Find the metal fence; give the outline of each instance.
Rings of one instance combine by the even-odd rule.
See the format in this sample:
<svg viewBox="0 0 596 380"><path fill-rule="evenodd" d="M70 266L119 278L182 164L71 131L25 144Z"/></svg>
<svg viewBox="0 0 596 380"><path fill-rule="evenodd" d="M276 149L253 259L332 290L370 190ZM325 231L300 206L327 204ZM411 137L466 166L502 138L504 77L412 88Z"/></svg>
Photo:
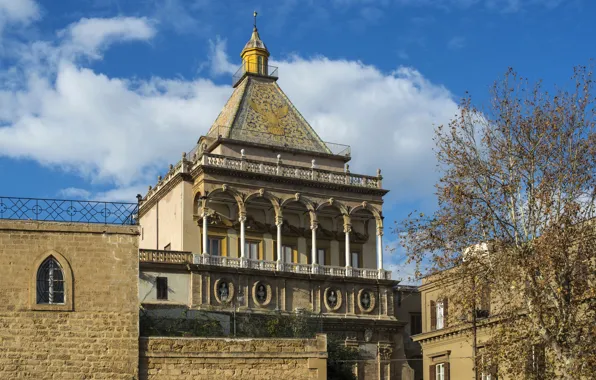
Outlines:
<svg viewBox="0 0 596 380"><path fill-rule="evenodd" d="M133 203L111 202L72 200L49 199L4 197L0 197L0 219L24 220L47 221L82 223L128 225L136 225L138 222L138 203Z"/></svg>
<svg viewBox="0 0 596 380"><path fill-rule="evenodd" d="M259 64L256 62L244 62L232 77L232 84L235 85L239 80L243 78L244 74L248 72L253 73L258 75L267 76L273 78L278 78L278 67L263 64Z"/></svg>

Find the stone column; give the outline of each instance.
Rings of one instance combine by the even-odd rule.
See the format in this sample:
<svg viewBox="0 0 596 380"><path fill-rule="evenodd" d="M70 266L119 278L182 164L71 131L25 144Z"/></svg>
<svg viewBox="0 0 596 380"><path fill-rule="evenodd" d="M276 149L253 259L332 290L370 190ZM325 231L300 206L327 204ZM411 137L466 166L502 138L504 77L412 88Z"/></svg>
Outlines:
<svg viewBox="0 0 596 380"><path fill-rule="evenodd" d="M312 239L311 244L311 257L312 269L312 273L318 273L318 266L321 264L317 262L318 257L317 256L317 245L316 232L318 227L318 223L314 220L311 224Z"/></svg>
<svg viewBox="0 0 596 380"><path fill-rule="evenodd" d="M277 255L278 257L277 262L278 270L283 270L284 256L283 258L282 247L282 230L283 218L280 216L276 216L277 236Z"/></svg>
<svg viewBox="0 0 596 380"><path fill-rule="evenodd" d="M377 267L379 274L379 278L383 278L383 228L381 227L377 227L377 240L376 244L377 252Z"/></svg>
<svg viewBox="0 0 596 380"><path fill-rule="evenodd" d="M242 266L246 268L247 260L245 249L245 226L246 216L243 212L239 215L240 227L240 253Z"/></svg>
<svg viewBox="0 0 596 380"><path fill-rule="evenodd" d="M208 219L207 212L204 208L203 213L203 248L203 254L205 255L210 253L207 252L208 238Z"/></svg>
<svg viewBox="0 0 596 380"><path fill-rule="evenodd" d="M390 360L393 353L393 349L390 345L378 343L378 354L377 358L378 368L378 380L391 380L391 362Z"/></svg>
<svg viewBox="0 0 596 380"><path fill-rule="evenodd" d="M346 275L351 275L351 261L350 242L351 224L347 223L344 224L345 242L345 257L346 271Z"/></svg>

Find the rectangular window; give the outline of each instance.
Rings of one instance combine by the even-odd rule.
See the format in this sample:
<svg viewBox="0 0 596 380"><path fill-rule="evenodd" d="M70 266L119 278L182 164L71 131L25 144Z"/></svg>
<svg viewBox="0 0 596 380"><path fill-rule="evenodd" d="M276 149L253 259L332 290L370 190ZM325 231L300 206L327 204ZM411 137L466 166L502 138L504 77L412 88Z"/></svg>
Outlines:
<svg viewBox="0 0 596 380"><path fill-rule="evenodd" d="M352 252L351 255L351 263L353 268L360 268L360 256L358 252Z"/></svg>
<svg viewBox="0 0 596 380"><path fill-rule="evenodd" d="M291 263L295 262L293 259L293 247L290 246L282 245L282 249L283 257L285 263Z"/></svg>
<svg viewBox="0 0 596 380"><path fill-rule="evenodd" d="M262 56L258 56L257 58L258 68L258 73L260 74L264 73L263 66L263 58Z"/></svg>
<svg viewBox="0 0 596 380"><path fill-rule="evenodd" d="M157 277L156 279L157 299L160 300L167 300L168 298L168 281L167 277Z"/></svg>
<svg viewBox="0 0 596 380"><path fill-rule="evenodd" d="M325 249L317 249L317 263L320 265L330 265L326 262L325 257L326 259L326 254Z"/></svg>
<svg viewBox="0 0 596 380"><path fill-rule="evenodd" d="M246 257L253 260L257 260L259 259L258 255L259 251L259 242L250 241L246 241L245 244L245 253Z"/></svg>
<svg viewBox="0 0 596 380"><path fill-rule="evenodd" d="M435 366L436 369L435 380L445 380L445 365L444 363L440 363Z"/></svg>
<svg viewBox="0 0 596 380"><path fill-rule="evenodd" d="M208 254L215 256L221 256L222 254L222 238L219 238L209 237L208 240L207 250Z"/></svg>
<svg viewBox="0 0 596 380"><path fill-rule="evenodd" d="M410 328L410 334L413 335L420 334L422 331L422 321L421 314L415 313L417 314L412 314L410 315L411 319Z"/></svg>
<svg viewBox="0 0 596 380"><path fill-rule="evenodd" d="M444 328L444 305L443 301L437 301L436 304L436 329L440 329Z"/></svg>

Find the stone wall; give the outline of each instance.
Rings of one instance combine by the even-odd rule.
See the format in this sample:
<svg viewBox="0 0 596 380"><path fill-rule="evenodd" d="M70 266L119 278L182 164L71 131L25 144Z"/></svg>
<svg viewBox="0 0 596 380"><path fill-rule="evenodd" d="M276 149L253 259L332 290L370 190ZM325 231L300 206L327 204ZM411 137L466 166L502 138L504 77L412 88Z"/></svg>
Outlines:
<svg viewBox="0 0 596 380"><path fill-rule="evenodd" d="M139 379L143 380L148 379L166 379L170 380L203 379L215 380L220 379L283 379L302 380L313 379L322 380L326 379L327 343L325 335L317 335L316 339L237 339L215 338L169 338L153 337L140 339Z"/></svg>
<svg viewBox="0 0 596 380"><path fill-rule="evenodd" d="M133 226L113 226L23 221L0 220L0 317L0 379L135 379L138 373L138 228ZM61 305L37 305L36 300L36 276L39 265L50 255L56 257L65 272L65 303Z"/></svg>

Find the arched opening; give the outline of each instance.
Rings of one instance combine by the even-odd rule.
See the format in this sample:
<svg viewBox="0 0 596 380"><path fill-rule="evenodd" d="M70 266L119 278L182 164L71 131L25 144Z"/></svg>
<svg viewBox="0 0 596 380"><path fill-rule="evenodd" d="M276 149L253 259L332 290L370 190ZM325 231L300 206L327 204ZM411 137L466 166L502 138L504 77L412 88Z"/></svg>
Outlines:
<svg viewBox="0 0 596 380"><path fill-rule="evenodd" d="M360 268L377 269L377 217L367 208L360 207L353 210L350 215L352 228L351 241L351 250L350 254L353 268Z"/></svg>
<svg viewBox="0 0 596 380"><path fill-rule="evenodd" d="M245 201L246 216L245 229L245 242L244 247L245 253L245 257L252 262L257 261L275 261L277 258L276 245L276 227L275 223L277 214L276 208L277 202L272 196L265 193L256 193L248 196Z"/></svg>
<svg viewBox="0 0 596 380"><path fill-rule="evenodd" d="M62 267L59 263L53 256L50 256L42 262L38 269L36 279L36 300L37 304L65 304L65 296L64 275Z"/></svg>
<svg viewBox="0 0 596 380"><path fill-rule="evenodd" d="M330 203L328 202L319 206L317 210L318 227L317 232L317 256L321 251L320 255L324 258L320 265L342 267L346 267L346 255L344 223L347 214L343 205L337 202Z"/></svg>
<svg viewBox="0 0 596 380"><path fill-rule="evenodd" d="M202 240L207 244L202 250L212 256L231 257L235 258L239 257L238 244L238 240L239 230L238 226L239 208L238 201L234 195L227 191L218 191L210 193L206 202L207 224L207 238ZM203 237L204 231L200 231Z"/></svg>
<svg viewBox="0 0 596 380"><path fill-rule="evenodd" d="M311 251L312 247L311 238L312 231L311 228L312 218L311 211L303 201L292 198L284 202L282 208L283 214L282 237L282 251L284 255L284 263L308 264L312 264Z"/></svg>

